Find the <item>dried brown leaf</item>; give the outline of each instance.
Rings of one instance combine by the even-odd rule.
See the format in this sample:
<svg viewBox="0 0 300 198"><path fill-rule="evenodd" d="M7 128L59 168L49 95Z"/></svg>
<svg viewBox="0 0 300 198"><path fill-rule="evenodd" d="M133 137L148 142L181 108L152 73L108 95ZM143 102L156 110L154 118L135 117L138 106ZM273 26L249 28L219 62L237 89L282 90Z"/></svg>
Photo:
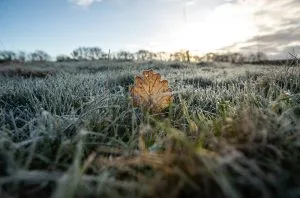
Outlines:
<svg viewBox="0 0 300 198"><path fill-rule="evenodd" d="M137 107L144 107L148 109L153 113L158 113L163 111L163 110L169 106L172 101L173 97L172 96L172 90L169 88L167 80L161 80L161 77L159 73L156 73L151 70L145 70L147 71L143 71L143 76L136 76L135 79L135 83L133 87L131 88L130 93L131 91L131 96L133 99L133 105Z"/></svg>

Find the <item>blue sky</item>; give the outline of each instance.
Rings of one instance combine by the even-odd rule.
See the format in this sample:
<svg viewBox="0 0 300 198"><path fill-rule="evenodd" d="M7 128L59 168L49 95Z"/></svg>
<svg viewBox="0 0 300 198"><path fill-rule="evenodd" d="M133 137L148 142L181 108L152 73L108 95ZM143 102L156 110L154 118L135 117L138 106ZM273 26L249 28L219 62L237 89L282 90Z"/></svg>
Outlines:
<svg viewBox="0 0 300 198"><path fill-rule="evenodd" d="M68 54L78 46L98 46L105 50L117 51L122 49L134 52L141 48L157 51L173 51L183 49L188 49L202 53L217 50L241 51L246 52L256 50L264 51L274 56L284 56L287 50L299 50L300 40L299 24L300 18L300 4L298 0L101 0L0 0L0 50L16 50L33 51L37 49L45 50L53 56L63 53Z"/></svg>

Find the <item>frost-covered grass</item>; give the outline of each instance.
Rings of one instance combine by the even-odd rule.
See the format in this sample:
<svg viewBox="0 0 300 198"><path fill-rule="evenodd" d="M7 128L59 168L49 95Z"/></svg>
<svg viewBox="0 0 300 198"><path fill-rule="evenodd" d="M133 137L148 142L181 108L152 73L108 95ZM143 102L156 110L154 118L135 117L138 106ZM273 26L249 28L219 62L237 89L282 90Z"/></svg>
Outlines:
<svg viewBox="0 0 300 198"><path fill-rule="evenodd" d="M153 62L141 63L103 62L76 62L74 63L54 63L1 67L2 74L8 69L21 68L13 75L0 77L0 197L231 197L235 198L244 197L300 197L300 67L276 66L233 65L215 63L207 65ZM146 69L153 69L167 79L174 93L174 102L166 112L158 115L150 115L132 106L128 91L133 82L134 76ZM50 76L22 76L22 70L30 71L51 70Z"/></svg>

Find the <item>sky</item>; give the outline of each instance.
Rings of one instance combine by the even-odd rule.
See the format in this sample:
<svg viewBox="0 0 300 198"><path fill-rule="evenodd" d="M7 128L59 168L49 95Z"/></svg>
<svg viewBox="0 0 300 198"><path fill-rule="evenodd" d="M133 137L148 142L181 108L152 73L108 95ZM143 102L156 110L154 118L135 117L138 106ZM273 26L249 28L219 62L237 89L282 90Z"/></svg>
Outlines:
<svg viewBox="0 0 300 198"><path fill-rule="evenodd" d="M286 58L289 53L300 54L300 0L0 0L0 50L7 50L32 52L38 49L46 51L52 56L60 54L70 54L72 50L80 46L97 46L106 51L113 51L126 50L132 52L142 49L150 50L155 52L162 51L172 52L184 49L188 49L193 52L201 54L209 52L240 52L245 53L261 51L266 53L270 58Z"/></svg>

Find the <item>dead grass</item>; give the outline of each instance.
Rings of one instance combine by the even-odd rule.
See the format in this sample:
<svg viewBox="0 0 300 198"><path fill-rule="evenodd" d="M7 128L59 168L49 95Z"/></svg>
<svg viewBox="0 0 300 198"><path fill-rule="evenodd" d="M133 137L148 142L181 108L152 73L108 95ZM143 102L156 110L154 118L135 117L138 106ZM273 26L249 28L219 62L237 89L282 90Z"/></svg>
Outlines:
<svg viewBox="0 0 300 198"><path fill-rule="evenodd" d="M9 68L5 67L7 68L1 68L0 71L0 76L9 77L14 77L31 78L46 78L47 76L51 76L55 75L56 72L53 70L33 70L29 68L17 68L19 67L13 68Z"/></svg>

